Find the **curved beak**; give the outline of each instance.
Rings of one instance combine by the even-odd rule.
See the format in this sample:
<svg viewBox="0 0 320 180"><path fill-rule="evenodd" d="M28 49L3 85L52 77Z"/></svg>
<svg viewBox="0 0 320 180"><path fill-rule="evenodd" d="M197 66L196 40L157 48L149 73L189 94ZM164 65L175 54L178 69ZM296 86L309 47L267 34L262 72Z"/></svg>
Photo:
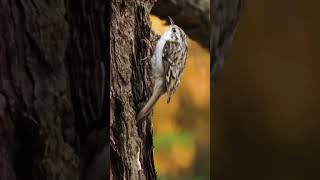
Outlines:
<svg viewBox="0 0 320 180"><path fill-rule="evenodd" d="M172 26L173 24L174 26L174 23L170 16L168 16L169 20Z"/></svg>

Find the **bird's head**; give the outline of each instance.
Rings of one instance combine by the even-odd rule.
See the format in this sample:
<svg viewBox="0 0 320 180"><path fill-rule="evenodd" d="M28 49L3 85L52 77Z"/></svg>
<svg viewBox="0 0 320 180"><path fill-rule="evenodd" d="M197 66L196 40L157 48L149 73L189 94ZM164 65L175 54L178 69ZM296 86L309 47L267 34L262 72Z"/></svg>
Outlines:
<svg viewBox="0 0 320 180"><path fill-rule="evenodd" d="M170 26L167 32L168 33L168 37L172 40L177 41L185 41L187 37L186 36L186 35L182 29L178 26L174 24L174 21L170 18L172 17L168 17L170 22Z"/></svg>

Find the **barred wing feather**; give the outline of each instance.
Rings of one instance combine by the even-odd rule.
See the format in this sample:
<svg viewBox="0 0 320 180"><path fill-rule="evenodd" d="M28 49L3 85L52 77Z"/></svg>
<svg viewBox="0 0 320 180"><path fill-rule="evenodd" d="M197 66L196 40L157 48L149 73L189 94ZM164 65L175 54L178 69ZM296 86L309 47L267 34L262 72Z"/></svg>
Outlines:
<svg viewBox="0 0 320 180"><path fill-rule="evenodd" d="M169 104L172 95L173 95L176 90L178 85L179 85L182 74L186 63L187 51L187 47L185 44L181 45L178 41L167 41L164 47L163 51L162 58L166 72L165 80L166 84L166 88L168 96L167 104L168 102Z"/></svg>

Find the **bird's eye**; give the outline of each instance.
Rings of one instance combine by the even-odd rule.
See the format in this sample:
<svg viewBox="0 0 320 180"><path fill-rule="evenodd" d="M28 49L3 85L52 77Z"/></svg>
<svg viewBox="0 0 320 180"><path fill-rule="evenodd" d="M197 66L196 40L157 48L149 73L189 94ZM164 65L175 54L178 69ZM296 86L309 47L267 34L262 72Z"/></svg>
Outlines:
<svg viewBox="0 0 320 180"><path fill-rule="evenodd" d="M176 29L174 27L172 31L175 33L176 31Z"/></svg>

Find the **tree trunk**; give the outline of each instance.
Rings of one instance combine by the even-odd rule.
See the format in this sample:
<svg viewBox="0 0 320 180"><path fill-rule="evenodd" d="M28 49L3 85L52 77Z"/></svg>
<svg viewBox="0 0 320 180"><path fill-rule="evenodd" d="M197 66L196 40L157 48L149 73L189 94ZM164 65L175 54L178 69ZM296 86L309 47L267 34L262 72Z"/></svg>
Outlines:
<svg viewBox="0 0 320 180"><path fill-rule="evenodd" d="M91 177L90 173L106 175L106 167L100 172L94 172L90 171L95 164L96 157L100 157L105 148L106 120L101 118L107 114L102 108L103 102L107 55L106 2L99 0L80 0L76 1L68 0L46 1L38 0L28 1L18 0L14 1L8 0L0 0L0 143L0 176L2 180L29 179L75 180L82 179L86 176Z"/></svg>
<svg viewBox="0 0 320 180"><path fill-rule="evenodd" d="M141 125L136 126L136 115L143 104L147 101L151 94L150 66L148 61L140 60L147 55L146 51L147 47L141 40L145 38L150 39L152 35L149 19L149 15L154 2L154 0L145 1L139 0L129 0L125 1L113 0L111 7L110 53L111 55L111 61L110 68L111 72L110 87L110 142L111 146L110 153L111 158L110 179L128 179L133 180L156 179L154 164L153 159L152 122L150 118Z"/></svg>

